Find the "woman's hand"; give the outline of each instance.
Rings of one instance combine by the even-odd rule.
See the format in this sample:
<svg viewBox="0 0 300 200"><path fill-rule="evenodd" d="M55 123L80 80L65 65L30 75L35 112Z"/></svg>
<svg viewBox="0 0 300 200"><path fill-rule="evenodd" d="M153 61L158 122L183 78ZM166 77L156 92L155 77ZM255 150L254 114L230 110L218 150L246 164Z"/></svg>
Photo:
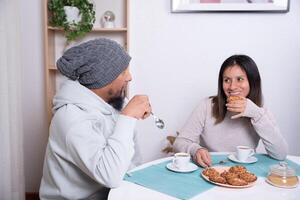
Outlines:
<svg viewBox="0 0 300 200"><path fill-rule="evenodd" d="M203 148L199 148L201 149L198 149L195 155L194 160L196 163L205 168L206 167L208 167L212 165L211 158L211 157L207 149Z"/></svg>
<svg viewBox="0 0 300 200"><path fill-rule="evenodd" d="M231 119L235 119L244 116L241 114L245 111L247 103L247 99L244 97L240 97L232 99L229 97L227 101L229 102L226 104L227 110L232 112L239 113L239 114L232 116Z"/></svg>

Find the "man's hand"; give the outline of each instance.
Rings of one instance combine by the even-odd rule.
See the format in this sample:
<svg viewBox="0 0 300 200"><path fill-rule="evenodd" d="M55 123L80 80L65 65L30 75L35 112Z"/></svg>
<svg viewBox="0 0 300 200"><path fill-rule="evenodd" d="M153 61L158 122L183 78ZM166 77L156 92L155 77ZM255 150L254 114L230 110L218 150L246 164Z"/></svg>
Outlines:
<svg viewBox="0 0 300 200"><path fill-rule="evenodd" d="M121 114L132 117L138 119L143 119L147 118L150 114L152 110L150 104L148 97L149 96L143 95L136 95L131 99L122 111Z"/></svg>
<svg viewBox="0 0 300 200"><path fill-rule="evenodd" d="M195 158L194 159L196 163L205 168L206 167L208 167L212 165L211 158L209 153L207 149L203 148L199 148L201 149L198 149L195 155Z"/></svg>

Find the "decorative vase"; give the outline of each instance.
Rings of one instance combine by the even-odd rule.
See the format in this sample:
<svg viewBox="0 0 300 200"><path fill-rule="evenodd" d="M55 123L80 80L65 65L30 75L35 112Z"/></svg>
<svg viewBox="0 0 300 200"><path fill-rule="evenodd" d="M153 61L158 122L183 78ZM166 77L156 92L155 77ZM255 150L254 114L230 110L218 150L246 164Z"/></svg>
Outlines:
<svg viewBox="0 0 300 200"><path fill-rule="evenodd" d="M64 6L64 10L66 15L67 22L70 24L76 24L81 21L81 15L79 15L79 9L77 7L69 6Z"/></svg>

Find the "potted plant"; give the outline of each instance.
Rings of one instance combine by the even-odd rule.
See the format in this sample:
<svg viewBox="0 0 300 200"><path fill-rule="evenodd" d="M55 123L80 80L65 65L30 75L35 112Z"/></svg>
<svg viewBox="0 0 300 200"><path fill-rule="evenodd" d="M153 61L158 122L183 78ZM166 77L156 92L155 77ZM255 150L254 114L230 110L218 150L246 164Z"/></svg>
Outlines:
<svg viewBox="0 0 300 200"><path fill-rule="evenodd" d="M50 0L48 3L48 8L51 14L49 19L50 25L57 27L63 28L68 43L80 37L83 37L84 35L92 30L95 20L95 16L94 5L88 0Z"/></svg>

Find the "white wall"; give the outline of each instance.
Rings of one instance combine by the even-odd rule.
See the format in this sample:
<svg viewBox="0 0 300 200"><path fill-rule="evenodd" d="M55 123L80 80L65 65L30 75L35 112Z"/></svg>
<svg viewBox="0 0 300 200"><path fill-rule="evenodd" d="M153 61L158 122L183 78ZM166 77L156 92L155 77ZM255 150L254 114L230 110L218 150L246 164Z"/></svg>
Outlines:
<svg viewBox="0 0 300 200"><path fill-rule="evenodd" d="M29 0L27 1L21 1L21 22L22 44L23 48L22 55L22 65L20 69L23 73L23 102L24 136L24 149L25 171L25 181L26 185L25 192L31 192L38 191L41 178L43 161L48 135L46 115L45 82L44 60L43 43L43 17L42 0Z"/></svg>
<svg viewBox="0 0 300 200"><path fill-rule="evenodd" d="M253 57L259 66L263 81L263 86L266 102L276 116L283 133L290 145L290 153L300 155L300 148L296 142L300 140L298 132L300 125L297 115L300 111L297 101L300 84L299 85L300 59L299 55L300 45L300 1L291 0L291 11L285 14L214 13L170 14L170 1L155 0L149 1L131 0L131 27L130 52L133 57L131 67L134 79L130 89L130 94L145 93L150 96L154 112L165 120L167 126L165 130L159 130L154 127L152 118L138 123L140 141L145 161L162 156L160 149L166 144L165 137L180 129L186 119L199 100L206 96L215 94L217 87L217 77L219 68L224 59L235 53L246 53ZM42 170L43 159L47 138L47 129L45 105L45 96L43 56L43 31L42 22L43 18L42 1L38 0L22 1L22 41L23 45L22 66L24 86L23 88L24 124L25 139L24 143L26 188L27 192L38 191Z"/></svg>
<svg viewBox="0 0 300 200"><path fill-rule="evenodd" d="M153 0L145 2L146 1L131 1L131 47L130 52L133 56L131 67L134 80L131 86L131 95L138 93L147 93L150 97L154 112L166 121L167 129L162 131L155 129L152 118L138 124L143 155L145 161L162 156L159 151L165 144L165 137L179 130L199 100L204 97L217 94L217 81L218 71L223 61L232 54L241 53L250 55L257 63L261 74L264 94L266 104L272 111L276 117L282 131L290 146L290 153L300 155L300 148L295 141L300 141L299 132L300 128L299 117L300 108L298 103L300 88L300 58L299 54L300 48L300 1L291 0L290 10L287 14L255 13L194 13L174 14L170 13L170 1Z"/></svg>

